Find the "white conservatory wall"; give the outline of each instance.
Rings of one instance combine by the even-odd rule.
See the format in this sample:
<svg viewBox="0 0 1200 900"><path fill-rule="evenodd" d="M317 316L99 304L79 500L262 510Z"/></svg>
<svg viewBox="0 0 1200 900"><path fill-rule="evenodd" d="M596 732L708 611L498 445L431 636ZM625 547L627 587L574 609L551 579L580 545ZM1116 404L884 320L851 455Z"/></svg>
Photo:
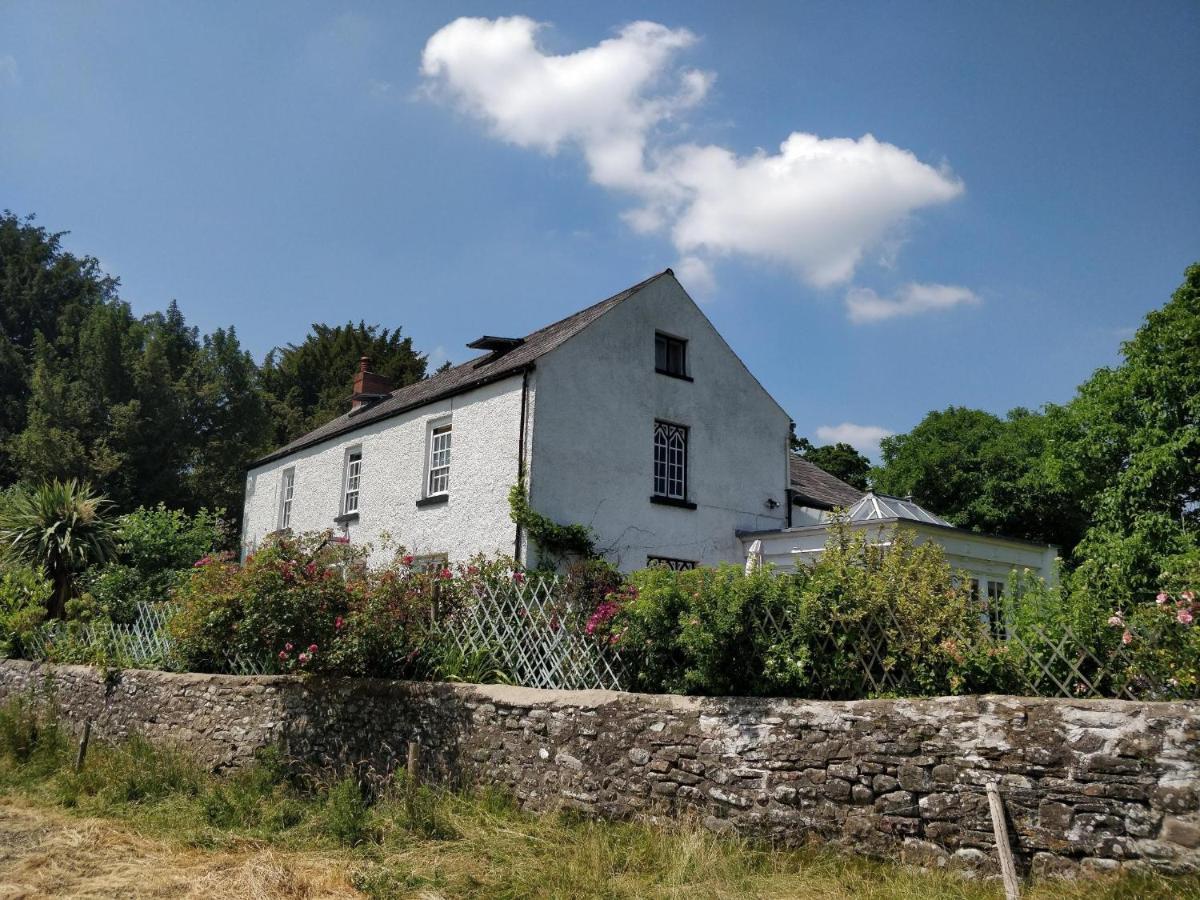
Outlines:
<svg viewBox="0 0 1200 900"><path fill-rule="evenodd" d="M954 570L964 570L982 582L993 580L1006 582L1012 570L1028 568L1051 584L1056 578L1056 548L1048 545L1038 545L964 531L933 527L913 522L904 522L903 526L913 537L914 543L935 542L944 549L948 563ZM803 527L764 534L747 534L742 536L743 555L755 538L762 540L764 561L784 570L817 560L824 548L828 535L825 527ZM850 526L853 532L865 532L871 541L882 542L890 541L896 522L862 523Z"/></svg>
<svg viewBox="0 0 1200 900"><path fill-rule="evenodd" d="M385 532L414 554L447 553L451 561L466 559L477 552L513 554L515 529L509 515L508 490L516 480L522 380L520 374L376 423L248 471L243 533L243 555L280 525L282 472L296 469L291 528L295 532L336 528L334 518L341 513L344 465L348 449L361 446L364 455L358 519L345 528L353 543L370 542L376 545L375 560L386 557L379 545ZM418 508L415 501L424 495L429 425L447 419L453 423L449 499L445 504Z"/></svg>
<svg viewBox="0 0 1200 900"><path fill-rule="evenodd" d="M533 508L559 522L589 524L598 535L597 547L624 570L643 567L649 554L710 564L742 559L736 530L778 528L786 523L789 417L766 393L673 278L662 278L635 294L538 362L538 412L534 426L530 493ZM695 510L652 504L653 430L656 418L689 427L688 499L698 504ZM690 382L655 372L655 330L686 339ZM768 498L779 504L772 510L767 507Z"/></svg>

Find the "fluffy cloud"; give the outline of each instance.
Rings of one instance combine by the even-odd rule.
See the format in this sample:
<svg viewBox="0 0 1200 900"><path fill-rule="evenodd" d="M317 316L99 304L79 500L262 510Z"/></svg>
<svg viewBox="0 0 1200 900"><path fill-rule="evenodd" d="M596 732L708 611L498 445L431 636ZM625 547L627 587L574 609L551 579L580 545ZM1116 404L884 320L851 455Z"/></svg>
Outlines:
<svg viewBox="0 0 1200 900"><path fill-rule="evenodd" d="M785 138L777 153L758 152L744 157L720 146L669 142L662 126L704 100L715 78L711 73L678 67L675 57L698 39L691 31L636 21L595 46L570 54L552 56L537 46L538 22L520 16L497 19L459 18L437 32L426 42L421 69L430 88L487 124L496 138L553 155L566 144L580 149L596 184L631 195L637 203L624 217L637 231L667 233L692 270L712 288L711 260L734 254L784 266L812 285L827 286L848 280L869 249L883 246L897 226L916 210L955 199L965 188L950 171L921 162L912 153L872 137L827 139L797 131Z"/></svg>
<svg viewBox="0 0 1200 900"><path fill-rule="evenodd" d="M817 427L816 434L819 442L826 444L841 443L849 444L870 458L878 460L880 451L880 440L895 433L879 426L861 425L849 422L844 422L838 425Z"/></svg>
<svg viewBox="0 0 1200 900"><path fill-rule="evenodd" d="M853 288L846 294L845 303L850 320L857 323L873 323L897 317L950 309L960 305L972 305L981 302L979 297L968 288L952 285L911 283L903 286L891 297L882 297L869 288Z"/></svg>

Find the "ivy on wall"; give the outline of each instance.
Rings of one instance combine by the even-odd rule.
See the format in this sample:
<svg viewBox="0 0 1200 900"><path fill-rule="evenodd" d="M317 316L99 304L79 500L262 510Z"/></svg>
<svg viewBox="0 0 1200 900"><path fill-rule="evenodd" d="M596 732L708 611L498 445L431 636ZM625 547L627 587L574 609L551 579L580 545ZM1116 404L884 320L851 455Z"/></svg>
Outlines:
<svg viewBox="0 0 1200 900"><path fill-rule="evenodd" d="M512 486L509 493L510 516L513 522L523 529L540 552L556 559L571 556L593 557L595 553L594 537L590 528L580 524L559 524L532 509L529 503L527 491L523 483L519 482Z"/></svg>

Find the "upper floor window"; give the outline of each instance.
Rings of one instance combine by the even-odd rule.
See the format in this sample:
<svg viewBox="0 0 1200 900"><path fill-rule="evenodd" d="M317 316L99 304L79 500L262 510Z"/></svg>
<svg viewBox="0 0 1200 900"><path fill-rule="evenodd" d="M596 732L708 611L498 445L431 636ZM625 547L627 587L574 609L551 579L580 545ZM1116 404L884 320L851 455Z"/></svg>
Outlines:
<svg viewBox="0 0 1200 900"><path fill-rule="evenodd" d="M288 468L282 473L280 515L279 513L279 527L281 530L290 528L295 482L295 468Z"/></svg>
<svg viewBox="0 0 1200 900"><path fill-rule="evenodd" d="M687 469L688 431L686 427L656 420L654 430L654 466L653 491L655 496L686 501L687 487Z"/></svg>
<svg viewBox="0 0 1200 900"><path fill-rule="evenodd" d="M682 339L655 332L655 367L657 372L678 377L687 377L686 364L686 357L687 341Z"/></svg>
<svg viewBox="0 0 1200 900"><path fill-rule="evenodd" d="M346 459L345 488L342 513L348 515L359 511L359 499L362 470L362 449L356 449L349 452Z"/></svg>
<svg viewBox="0 0 1200 900"><path fill-rule="evenodd" d="M430 435L427 489L427 496L443 495L448 493L450 472L452 429L452 425L448 423L433 427Z"/></svg>

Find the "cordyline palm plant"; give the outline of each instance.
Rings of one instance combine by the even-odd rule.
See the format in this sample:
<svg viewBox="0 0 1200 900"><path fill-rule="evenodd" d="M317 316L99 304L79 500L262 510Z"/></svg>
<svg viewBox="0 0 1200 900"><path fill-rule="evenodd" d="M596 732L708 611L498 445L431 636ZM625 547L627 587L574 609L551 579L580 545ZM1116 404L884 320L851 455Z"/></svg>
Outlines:
<svg viewBox="0 0 1200 900"><path fill-rule="evenodd" d="M49 603L48 615L61 619L73 590L75 576L90 566L103 564L116 556L116 523L105 516L112 504L104 497L94 493L89 485L71 479L64 482L56 480L33 487L14 490L0 505L0 555L42 569L53 582L54 591Z"/></svg>

